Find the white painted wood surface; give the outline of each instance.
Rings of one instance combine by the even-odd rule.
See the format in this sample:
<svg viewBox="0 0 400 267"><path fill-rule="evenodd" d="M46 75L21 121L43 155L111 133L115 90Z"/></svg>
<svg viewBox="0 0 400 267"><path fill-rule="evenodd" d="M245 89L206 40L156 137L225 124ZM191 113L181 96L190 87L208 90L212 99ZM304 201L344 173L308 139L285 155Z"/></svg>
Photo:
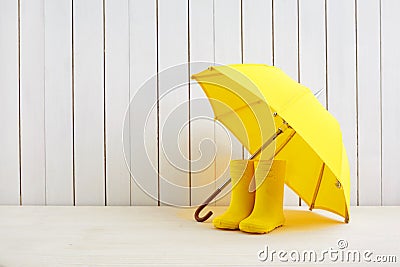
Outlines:
<svg viewBox="0 0 400 267"><path fill-rule="evenodd" d="M400 40L397 34L394 34L400 22L400 17L397 11L400 10L400 2L391 0L383 0L381 4L382 26L381 31L382 37L381 41L382 49L382 96L381 100L382 116L382 177L381 181L382 185L382 205L394 205L400 201L400 193L399 195L400 181L398 178L398 163L400 147L400 143L398 139L400 132L399 115L400 117L400 106L398 102L400 98L399 74L400 66L400 52L399 50Z"/></svg>
<svg viewBox="0 0 400 267"><path fill-rule="evenodd" d="M46 204L51 205L73 205L73 151L72 147L73 141L72 104L72 8L71 1L65 0L57 1L45 0L44 4L45 46L45 134L46 141L45 144L46 166Z"/></svg>
<svg viewBox="0 0 400 267"><path fill-rule="evenodd" d="M25 0L20 2L20 115L21 147L21 192L22 204L29 205L41 205L46 203L46 177L45 154L45 81L45 59L44 34L45 30L44 25L44 0L37 0L29 1Z"/></svg>
<svg viewBox="0 0 400 267"><path fill-rule="evenodd" d="M273 36L272 32L273 28L272 13L272 0L244 0L242 8L243 12L243 63L255 63L273 65Z"/></svg>
<svg viewBox="0 0 400 267"><path fill-rule="evenodd" d="M2 218L0 222L0 263L5 266L162 266L288 266L289 262L270 261L264 262L259 261L257 254L267 246L269 250L299 251L312 250L319 255L325 250L338 250L338 240L345 240L349 247L342 251L371 251L373 257L380 255L392 255L397 257L397 263L384 264L392 267L398 265L400 254L398 248L400 236L399 231L394 231L400 223L400 207L352 207L350 211L351 217L349 225L338 221L336 217L315 211L311 212L305 207L287 207L285 214L286 220L285 225L266 235L251 235L236 231L225 231L214 229L210 222L200 223L195 222L192 217L193 209L179 209L168 207L0 207ZM381 265L377 263L357 262L331 262L328 255L323 262L319 262L318 266L350 266ZM223 213L224 207L214 207L217 215ZM307 262L295 264L305 265L316 264Z"/></svg>
<svg viewBox="0 0 400 267"><path fill-rule="evenodd" d="M360 205L382 205L381 184L381 97L380 50L380 1L376 0L374 1L357 1L357 48L358 112L358 164L359 168L358 172L359 181L358 200Z"/></svg>
<svg viewBox="0 0 400 267"><path fill-rule="evenodd" d="M357 139L356 100L356 51L355 42L356 38L355 15L355 5L354 1L338 0L327 0L327 45L328 53L327 62L328 66L327 71L327 89L326 91L328 99L327 108L337 119L342 129L343 139L346 148L350 166L351 183L351 202L353 205L357 204L358 173L357 168Z"/></svg>
<svg viewBox="0 0 400 267"><path fill-rule="evenodd" d="M105 205L105 171L104 166L105 162L104 127L104 68L103 3L101 0L90 0L86 1L73 1L74 57L74 153L75 175L75 205Z"/></svg>
<svg viewBox="0 0 400 267"><path fill-rule="evenodd" d="M239 143L220 124L191 122L183 128L180 136L171 130L164 145L161 133L167 117L175 130L197 116L213 117L208 103L195 103L195 98L204 96L196 84L178 89L179 94L158 100L177 80L189 82L189 75L200 70L193 67L170 77L155 76L158 70L186 62L208 61L212 64L247 63L273 63L316 92L322 88L327 91L318 98L339 119L351 167L351 203L362 205L395 205L400 203L396 167L400 149L397 140L399 133L399 115L397 75L400 70L397 29L400 7L397 0L346 1L342 0L243 0L169 1L119 0L56 1L44 0L0 0L0 7L0 140L0 204L21 204L78 205L157 205L159 201L174 202L184 205L198 204L228 177L229 160L249 156ZM211 141L215 141L216 159L204 172L190 174L178 169L193 170L206 165L211 155L205 155L200 162L190 161L199 158L198 143L204 136L211 140L203 142L203 153L215 152ZM171 159L178 168L171 167L160 149L178 138L182 150L172 149ZM133 108L129 108L126 128L122 127L129 100L138 96ZM298 205L298 197L288 192L286 204ZM159 173L184 188L178 188L159 178ZM183 102L175 118L169 112ZM217 204L229 204L229 195ZM122 144L122 129L129 139ZM125 161L125 157L133 176L131 180ZM231 152L229 138L232 138L233 147ZM210 183L204 189L196 187Z"/></svg>
<svg viewBox="0 0 400 267"><path fill-rule="evenodd" d="M11 0L7 1L0 1L0 90L0 123L1 127L0 144L1 149L0 156L0 203L5 204L19 204L20 198L20 191L19 136L19 77L18 30L18 2Z"/></svg>
<svg viewBox="0 0 400 267"><path fill-rule="evenodd" d="M105 5L105 51L106 55L105 60L105 96L106 102L105 109L106 123L105 121L106 151L106 185L107 205L130 205L130 173L125 163L123 149L122 132L126 109L129 104L129 61L130 63L129 54L129 15L128 0L106 0Z"/></svg>
<svg viewBox="0 0 400 267"><path fill-rule="evenodd" d="M131 205L157 205L158 199L158 159L157 126L158 120L156 112L148 113L157 101L157 81L156 77L157 69L157 27L156 0L150 1L129 1L129 17L130 21L129 28L130 62L129 66L130 76L130 97L131 103L127 112L129 119L129 128L128 132L129 138L129 142L128 149L130 150L129 163L131 170L132 177L131 188ZM146 149L142 142L146 140Z"/></svg>
<svg viewBox="0 0 400 267"><path fill-rule="evenodd" d="M180 65L188 61L188 2L184 0L174 0L170 1L158 1L158 60L160 72L158 76L159 96L159 120L158 124L159 156L159 202L166 204L184 206L190 205L189 175L189 128L184 125L189 120L189 96L188 91L189 73L188 67Z"/></svg>
<svg viewBox="0 0 400 267"><path fill-rule="evenodd" d="M274 65L280 68L288 74L293 79L297 81L299 80L298 73L299 69L298 62L298 4L297 0L283 0L281 1L274 1ZM285 205L298 205L299 201L299 198L292 190L285 186L284 196L284 201Z"/></svg>
<svg viewBox="0 0 400 267"><path fill-rule="evenodd" d="M326 104L326 95L325 91L326 85L326 57L325 12L325 0L320 0L316 1L310 0L300 0L299 5L299 82L311 89L315 93L322 89L323 90L317 99L325 106Z"/></svg>

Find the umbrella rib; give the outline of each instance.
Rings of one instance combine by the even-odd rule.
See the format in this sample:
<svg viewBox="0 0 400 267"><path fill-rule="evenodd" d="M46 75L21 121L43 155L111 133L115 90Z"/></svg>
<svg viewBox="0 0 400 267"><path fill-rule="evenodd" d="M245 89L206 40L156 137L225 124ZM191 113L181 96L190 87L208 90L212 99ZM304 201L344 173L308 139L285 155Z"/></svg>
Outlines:
<svg viewBox="0 0 400 267"><path fill-rule="evenodd" d="M293 131L289 136L285 142L279 147L274 155L275 158L288 143L294 136L296 133L297 132L293 130Z"/></svg>
<svg viewBox="0 0 400 267"><path fill-rule="evenodd" d="M323 174L325 167L325 163L323 163L321 169L318 179L316 187L316 191L315 189L311 204L309 209L312 210L314 207L314 203L315 205L316 198L318 194L321 182L323 175Z"/></svg>

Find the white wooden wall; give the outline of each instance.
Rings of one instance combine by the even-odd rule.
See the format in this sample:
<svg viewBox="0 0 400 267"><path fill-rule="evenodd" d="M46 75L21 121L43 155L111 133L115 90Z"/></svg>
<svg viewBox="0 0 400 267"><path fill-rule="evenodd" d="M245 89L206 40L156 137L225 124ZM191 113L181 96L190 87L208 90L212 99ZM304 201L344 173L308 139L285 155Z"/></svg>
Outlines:
<svg viewBox="0 0 400 267"><path fill-rule="evenodd" d="M197 84L184 84L177 94L166 94L171 87L170 78L160 75L148 82L142 107L156 104L156 110L147 116L148 131L134 125L144 119L138 107L128 122L129 146L125 146L126 160L123 153L122 132L124 117L130 101L144 82L166 68L188 62L206 61L211 64L254 63L273 64L283 69L292 77L315 91L324 88L326 92L319 99L340 122L351 168L351 201L353 205L400 205L400 182L396 167L400 158L400 81L400 37L398 33L400 22L400 0L390 0L56 0L0 0L0 204L32 205L158 205L164 202L185 206L198 204L224 180L215 178L228 175L226 165L230 158L246 158L247 154L233 136L212 120L196 120L204 116L212 117L212 112ZM178 105L180 110L175 123L189 122L179 134L180 155L171 155L182 160L178 165L191 170L207 165L203 171L190 173L170 167L168 155L163 154L163 126ZM125 159L135 174L145 178L144 187L155 199L144 193L131 178ZM187 83L191 74L200 71L199 64L178 73L178 80ZM299 205L298 197L286 189L286 205ZM146 138L148 144L147 159L138 145ZM226 204L230 200L228 195L216 204ZM207 151L218 151L214 157L205 155ZM198 146L204 137L209 141ZM162 179L166 175L174 178L170 180ZM167 133L165 138L175 138ZM181 185L172 187L171 182Z"/></svg>

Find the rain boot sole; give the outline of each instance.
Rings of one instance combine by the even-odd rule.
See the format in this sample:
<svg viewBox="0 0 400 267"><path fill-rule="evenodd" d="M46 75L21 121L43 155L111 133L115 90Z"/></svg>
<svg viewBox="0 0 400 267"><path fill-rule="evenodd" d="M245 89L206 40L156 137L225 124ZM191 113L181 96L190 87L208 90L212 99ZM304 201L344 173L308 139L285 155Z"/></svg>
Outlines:
<svg viewBox="0 0 400 267"><path fill-rule="evenodd" d="M269 230L265 230L265 227L261 227L258 225L251 224L247 224L243 226L240 226L240 231L248 233L259 234L265 234L269 233L274 230L278 228L283 226L284 222L285 221L283 221L273 228Z"/></svg>
<svg viewBox="0 0 400 267"><path fill-rule="evenodd" d="M218 220L214 220L213 223L214 227L219 228L217 229L232 230L239 230L239 223L230 222L228 221Z"/></svg>

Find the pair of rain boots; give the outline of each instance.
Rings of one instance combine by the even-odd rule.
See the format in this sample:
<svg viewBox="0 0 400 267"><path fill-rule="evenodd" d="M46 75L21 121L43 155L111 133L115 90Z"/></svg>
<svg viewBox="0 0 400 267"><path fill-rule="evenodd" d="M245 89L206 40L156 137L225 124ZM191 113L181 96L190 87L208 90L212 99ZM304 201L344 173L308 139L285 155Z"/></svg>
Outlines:
<svg viewBox="0 0 400 267"><path fill-rule="evenodd" d="M231 197L230 206L224 214L214 219L213 223L216 228L235 230L239 229L242 231L250 233L267 233L282 225L285 220L283 212L283 200L285 168L285 161L279 160L270 161L264 160L232 160L230 166L231 181L233 189ZM255 180L255 186L256 190L250 190L250 184L254 176Z"/></svg>

